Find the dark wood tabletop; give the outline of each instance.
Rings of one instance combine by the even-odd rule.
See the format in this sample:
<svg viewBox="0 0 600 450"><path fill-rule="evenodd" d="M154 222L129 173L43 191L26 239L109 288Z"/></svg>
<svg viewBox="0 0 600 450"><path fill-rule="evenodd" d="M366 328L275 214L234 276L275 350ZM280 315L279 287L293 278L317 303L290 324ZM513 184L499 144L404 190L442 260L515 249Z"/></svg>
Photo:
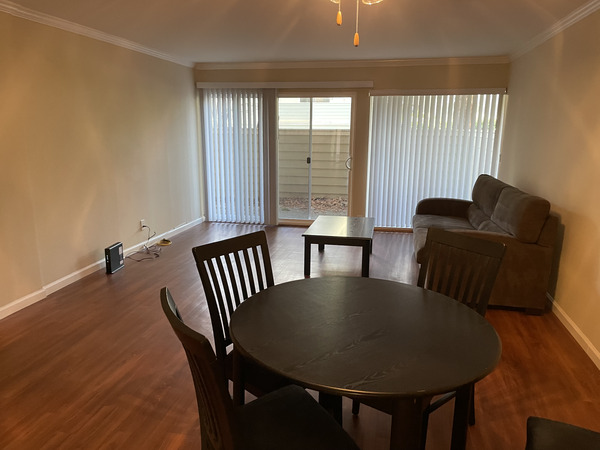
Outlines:
<svg viewBox="0 0 600 450"><path fill-rule="evenodd" d="M362 217L328 216L320 215L303 234L305 240L304 261L304 273L305 277L310 277L311 253L311 244L318 244L320 252L324 251L325 245L333 245L358 246L362 247L362 277L369 277L369 258L372 251L372 243L374 231L374 218L370 217Z"/></svg>
<svg viewBox="0 0 600 450"><path fill-rule="evenodd" d="M374 230L374 219L370 217L327 216L319 215L303 235L304 236L330 237L351 238L372 239Z"/></svg>
<svg viewBox="0 0 600 450"><path fill-rule="evenodd" d="M333 394L349 395L355 398L388 398L398 402L397 414L404 414L402 421L416 424L423 405L412 406L415 399L428 401L432 395L458 390L466 396L471 385L491 372L500 360L501 342L494 328L481 316L469 308L445 296L410 285L385 280L357 277L327 277L300 280L277 285L255 295L239 306L231 318L230 329L235 348L244 356L306 387ZM399 424L400 417L393 418L391 448L410 448L416 438L408 425ZM463 448L466 437L466 413L457 417L460 435L454 448Z"/></svg>

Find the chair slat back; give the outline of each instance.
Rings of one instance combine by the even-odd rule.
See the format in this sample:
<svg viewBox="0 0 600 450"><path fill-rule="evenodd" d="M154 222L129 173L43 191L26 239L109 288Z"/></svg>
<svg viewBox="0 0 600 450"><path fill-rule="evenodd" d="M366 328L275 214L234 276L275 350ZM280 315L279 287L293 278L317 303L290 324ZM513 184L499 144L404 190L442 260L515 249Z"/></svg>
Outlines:
<svg viewBox="0 0 600 450"><path fill-rule="evenodd" d="M193 253L201 280L209 309L212 324L217 357L219 359L225 358L228 346L232 344L229 329L230 317L238 306L245 300L256 293L274 285L274 280L266 236L263 230L200 246L193 248Z"/></svg>
<svg viewBox="0 0 600 450"><path fill-rule="evenodd" d="M418 286L444 294L478 311L481 315L485 315L494 284L505 252L505 247L504 243L477 238L458 233L435 228L429 228L425 248L426 260L421 266L417 282Z"/></svg>
<svg viewBox="0 0 600 450"><path fill-rule="evenodd" d="M194 383L201 428L202 449L221 450L233 450L240 447L238 444L240 439L235 424L233 405L228 390L223 367L217 359L209 341L201 334L185 325L168 288L164 287L160 291L161 305L167 318L185 351Z"/></svg>

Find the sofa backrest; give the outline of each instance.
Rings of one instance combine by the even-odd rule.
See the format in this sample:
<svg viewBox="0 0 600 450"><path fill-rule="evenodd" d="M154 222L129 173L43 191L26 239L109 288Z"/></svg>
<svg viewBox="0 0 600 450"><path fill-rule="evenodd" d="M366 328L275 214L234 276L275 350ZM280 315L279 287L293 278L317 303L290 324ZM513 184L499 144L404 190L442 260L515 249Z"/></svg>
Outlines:
<svg viewBox="0 0 600 450"><path fill-rule="evenodd" d="M487 174L481 174L477 179L472 190L472 198L473 202L469 207L467 213L468 220L474 228L489 231L502 232L503 230L498 228L490 219L496 206L498 199L502 190L509 185Z"/></svg>
<svg viewBox="0 0 600 450"><path fill-rule="evenodd" d="M473 202L468 211L468 220L475 229L496 232L505 232L514 236L522 242L531 243L537 242L550 212L550 202L540 197L530 195L487 174L482 174L478 178L473 188L472 195Z"/></svg>
<svg viewBox="0 0 600 450"><path fill-rule="evenodd" d="M543 227L550 211L550 203L543 198L527 194L513 187L506 187L501 193L491 218L493 222L513 235L522 242L529 243L533 243L537 242Z"/></svg>
<svg viewBox="0 0 600 450"><path fill-rule="evenodd" d="M482 174L477 178L472 191L472 199L474 204L489 218L492 216L499 197L503 189L509 186L509 185L487 174Z"/></svg>

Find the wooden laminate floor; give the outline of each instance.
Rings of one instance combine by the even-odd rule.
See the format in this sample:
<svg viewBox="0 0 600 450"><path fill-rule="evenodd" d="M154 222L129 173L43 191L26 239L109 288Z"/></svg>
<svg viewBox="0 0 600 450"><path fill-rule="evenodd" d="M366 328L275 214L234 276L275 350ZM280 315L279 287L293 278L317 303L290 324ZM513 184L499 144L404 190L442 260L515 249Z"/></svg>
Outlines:
<svg viewBox="0 0 600 450"><path fill-rule="evenodd" d="M192 381L183 351L164 317L159 304L159 289L165 285L170 288L187 322L205 335L212 337L209 318L191 251L193 246L256 230L262 227L204 223L171 238L173 245L163 248L160 257L136 262L128 258L124 269L109 276L101 270L0 321L0 448L17 450L40 449L185 449L200 448L199 426ZM470 450L504 450L525 448L525 421L530 414L569 422L600 431L600 373L554 315L529 316L517 311L489 310L487 317L497 330L503 342L503 357L497 369L476 386L476 408L477 424L469 429L468 446ZM414 283L418 267L412 259L412 234L375 232L370 276ZM303 278L303 228L268 226L267 230L276 283ZM357 418L350 413L350 401L344 400L344 426L363 450L383 450L389 447L390 417L363 405ZM360 275L360 248L330 246L321 254L313 250L312 275ZM429 450L449 448L452 403L431 415L427 446Z"/></svg>

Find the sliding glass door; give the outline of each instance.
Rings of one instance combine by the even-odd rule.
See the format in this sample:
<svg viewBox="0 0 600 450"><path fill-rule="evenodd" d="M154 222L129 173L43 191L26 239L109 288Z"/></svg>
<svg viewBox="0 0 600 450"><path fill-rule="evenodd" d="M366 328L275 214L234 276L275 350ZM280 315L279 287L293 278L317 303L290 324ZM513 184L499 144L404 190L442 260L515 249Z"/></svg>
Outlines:
<svg viewBox="0 0 600 450"><path fill-rule="evenodd" d="M319 215L348 215L348 181L350 166L350 149L352 97L280 97L278 105L279 116L278 127L278 220L313 220Z"/></svg>

